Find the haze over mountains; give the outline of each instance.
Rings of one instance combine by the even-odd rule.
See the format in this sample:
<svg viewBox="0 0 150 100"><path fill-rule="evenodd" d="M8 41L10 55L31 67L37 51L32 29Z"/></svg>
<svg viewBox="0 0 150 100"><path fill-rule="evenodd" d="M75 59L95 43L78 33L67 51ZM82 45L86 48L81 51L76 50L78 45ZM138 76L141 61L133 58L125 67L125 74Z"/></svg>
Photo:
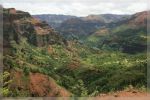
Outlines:
<svg viewBox="0 0 150 100"><path fill-rule="evenodd" d="M85 21L98 21L106 23L108 23L120 21L129 17L131 16L129 15L125 15L111 14L107 14L93 15L89 15L84 17L80 17L67 15L62 15L48 14L43 14L39 15L32 15L32 16L41 20L44 21L48 22L49 24L50 25L55 28L60 26L61 23L70 19L77 18L81 19Z"/></svg>
<svg viewBox="0 0 150 100"><path fill-rule="evenodd" d="M109 23L116 23L126 19L130 18L130 15L125 15L109 14L101 14L99 15L91 15L84 17L80 17L65 15L33 15L33 17L40 19L40 20L48 22L48 24L58 31L61 33L59 34L64 34L68 37L73 34L74 35L87 35L91 34L97 30L97 29L105 27L109 25L114 26Z"/></svg>
<svg viewBox="0 0 150 100"><path fill-rule="evenodd" d="M43 14L39 15L31 15L34 17L39 19L43 21L45 21L54 28L58 27L63 21L73 18L76 18L76 16L64 15L48 14Z"/></svg>

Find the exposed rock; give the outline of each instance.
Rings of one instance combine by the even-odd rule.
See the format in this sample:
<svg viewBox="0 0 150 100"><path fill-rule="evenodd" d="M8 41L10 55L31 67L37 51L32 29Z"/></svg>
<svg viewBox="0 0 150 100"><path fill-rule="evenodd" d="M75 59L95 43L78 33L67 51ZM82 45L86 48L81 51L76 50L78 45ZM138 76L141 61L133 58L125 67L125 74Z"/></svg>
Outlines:
<svg viewBox="0 0 150 100"><path fill-rule="evenodd" d="M26 12L16 10L13 8L9 8L11 9L4 9L3 13L4 27L4 47L10 47L10 41L14 40L15 41L18 43L20 42L22 38L27 38L27 41L31 44L37 46L44 46L50 44L63 44L64 40L60 35L56 32L46 23L34 18L32 18L30 14Z"/></svg>

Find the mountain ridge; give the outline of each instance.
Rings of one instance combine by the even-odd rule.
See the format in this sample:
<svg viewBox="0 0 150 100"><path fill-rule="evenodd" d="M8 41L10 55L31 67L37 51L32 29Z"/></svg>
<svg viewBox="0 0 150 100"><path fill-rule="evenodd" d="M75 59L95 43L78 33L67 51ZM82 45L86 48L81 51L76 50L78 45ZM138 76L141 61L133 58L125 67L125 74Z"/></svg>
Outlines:
<svg viewBox="0 0 150 100"><path fill-rule="evenodd" d="M75 18L76 16L67 15L63 15L51 14L41 14L39 15L31 15L34 17L39 19L43 21L45 21L51 26L54 28L58 27L62 22L66 20L71 18Z"/></svg>

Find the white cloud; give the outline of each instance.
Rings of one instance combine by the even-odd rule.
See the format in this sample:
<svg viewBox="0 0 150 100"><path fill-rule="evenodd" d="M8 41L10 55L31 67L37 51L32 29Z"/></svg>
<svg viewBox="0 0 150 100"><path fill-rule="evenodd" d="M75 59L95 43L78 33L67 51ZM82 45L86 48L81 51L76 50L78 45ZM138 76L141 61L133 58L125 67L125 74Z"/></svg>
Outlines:
<svg viewBox="0 0 150 100"><path fill-rule="evenodd" d="M114 13L119 14L132 14L136 12L140 12L141 11L149 9L147 8L148 0L35 0L3 0L3 1L1 0L0 3L1 4L5 7L8 8L13 7L17 9L29 12L32 14L42 14L46 13L51 14L63 14L81 16L86 16L90 14Z"/></svg>

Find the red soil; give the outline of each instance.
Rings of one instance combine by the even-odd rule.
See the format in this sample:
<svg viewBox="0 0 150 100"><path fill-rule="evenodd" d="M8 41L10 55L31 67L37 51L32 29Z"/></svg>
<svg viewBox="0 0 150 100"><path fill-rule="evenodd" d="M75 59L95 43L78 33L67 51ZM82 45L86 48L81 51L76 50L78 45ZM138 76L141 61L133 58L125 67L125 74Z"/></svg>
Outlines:
<svg viewBox="0 0 150 100"><path fill-rule="evenodd" d="M56 83L53 79L48 77L48 76L38 73L31 73L30 76L30 90L32 95L33 93L33 96L52 96L50 97L56 96L67 97L71 95L72 94L65 89L56 84Z"/></svg>
<svg viewBox="0 0 150 100"><path fill-rule="evenodd" d="M115 93L109 94L100 94L97 98L101 100L149 100L150 96L150 94L149 94L145 92L141 92L134 90L132 91L120 91Z"/></svg>
<svg viewBox="0 0 150 100"><path fill-rule="evenodd" d="M11 71L11 77L13 78L10 78L14 81L11 83L11 88L14 89L12 88L16 89L16 88L20 90L28 89L27 88L28 86L26 85L28 85L23 79L24 76L22 71Z"/></svg>

